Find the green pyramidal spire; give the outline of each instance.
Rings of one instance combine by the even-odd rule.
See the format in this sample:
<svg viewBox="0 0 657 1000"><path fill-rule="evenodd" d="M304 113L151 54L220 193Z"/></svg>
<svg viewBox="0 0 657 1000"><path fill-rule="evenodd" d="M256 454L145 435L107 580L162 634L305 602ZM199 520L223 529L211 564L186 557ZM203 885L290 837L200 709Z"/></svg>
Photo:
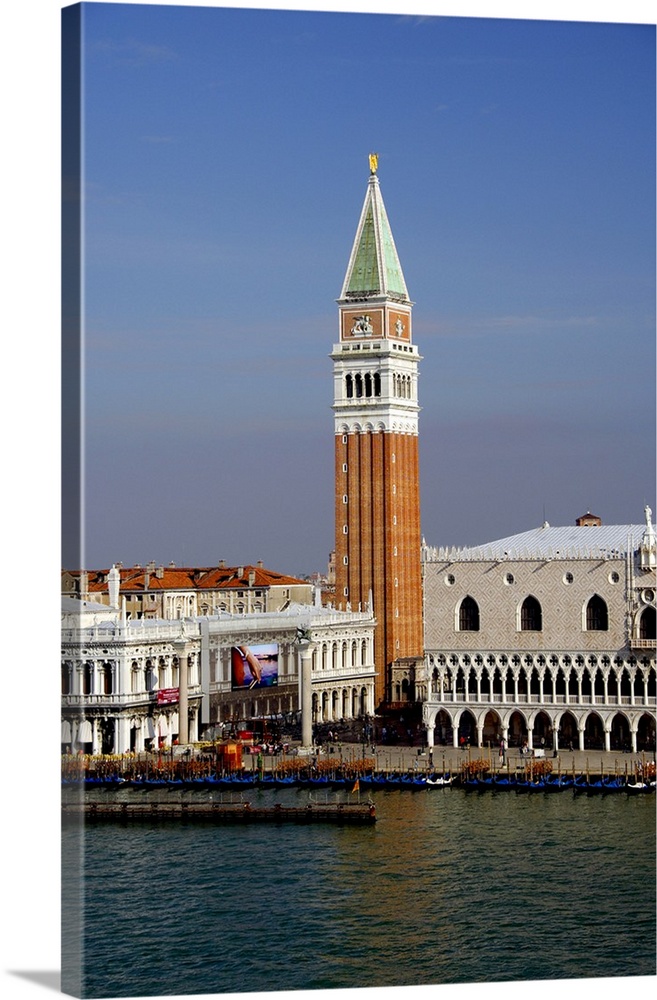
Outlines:
<svg viewBox="0 0 657 1000"><path fill-rule="evenodd" d="M373 154L370 158L370 176L364 203L341 294L341 300L359 300L383 296L407 302L409 297L376 174L377 158Z"/></svg>

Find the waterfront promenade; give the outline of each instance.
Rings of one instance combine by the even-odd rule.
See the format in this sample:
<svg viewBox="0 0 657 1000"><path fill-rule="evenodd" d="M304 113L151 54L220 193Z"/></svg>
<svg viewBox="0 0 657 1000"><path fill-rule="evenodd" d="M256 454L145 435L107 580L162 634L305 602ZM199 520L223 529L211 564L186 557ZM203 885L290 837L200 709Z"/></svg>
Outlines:
<svg viewBox="0 0 657 1000"><path fill-rule="evenodd" d="M432 751L409 745L373 746L346 742L332 747L314 748L310 751L300 747L298 743L290 743L286 753L270 754L247 744L243 746L241 773L245 774L301 771L314 766L323 773L344 771L356 775L363 763L368 771L392 773L439 774L443 773L458 774L471 762L486 760L491 773L515 774L526 771L532 763L549 762L551 773L632 776L642 773L647 766L655 762L655 752L642 751L625 753L594 750L563 750L555 758L551 750L546 750L543 757L523 754L516 747L507 751L503 762L496 747L471 747L462 749L451 747L434 747ZM81 766L90 772L112 770L119 774L137 771L145 774L156 769L170 776L174 770L200 769L203 774L223 770L208 749L193 744L142 754L105 757L67 758L62 773L73 773Z"/></svg>
<svg viewBox="0 0 657 1000"><path fill-rule="evenodd" d="M525 768L533 758L520 754L518 749L513 748L506 753L504 766L500 761L498 749L473 747L463 750L452 747L434 746L431 759L428 750L419 754L416 746L378 746L373 754L369 746L364 753L367 758L376 758L377 764L376 769L380 771L403 771L416 770L421 773L430 771L458 773L468 760L490 759L493 770L515 772L517 768ZM545 759L551 763L553 772L570 773L586 773L587 769L592 773L619 774L634 774L638 765L642 766L655 760L655 753L638 751L634 753L610 752L595 750L563 750L554 758L551 750L545 750ZM357 759L362 755L362 747L354 744L343 744L341 753L329 754L322 752L319 759L340 762L340 755L345 763ZM264 770L272 770L280 758L263 756ZM244 756L245 771L251 769L253 757Z"/></svg>

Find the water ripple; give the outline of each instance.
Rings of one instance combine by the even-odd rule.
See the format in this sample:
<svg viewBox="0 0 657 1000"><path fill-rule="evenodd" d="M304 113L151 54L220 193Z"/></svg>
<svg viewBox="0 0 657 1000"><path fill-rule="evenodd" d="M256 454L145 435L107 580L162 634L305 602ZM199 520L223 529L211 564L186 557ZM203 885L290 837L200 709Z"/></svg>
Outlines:
<svg viewBox="0 0 657 1000"><path fill-rule="evenodd" d="M560 796L470 795L455 790L433 794L376 793L378 824L369 830L325 826L90 828L85 837L85 995L95 997L332 988L610 976L655 975L653 948L636 948L636 941L655 941L655 817L653 800ZM299 804L300 794L282 792L276 798Z"/></svg>

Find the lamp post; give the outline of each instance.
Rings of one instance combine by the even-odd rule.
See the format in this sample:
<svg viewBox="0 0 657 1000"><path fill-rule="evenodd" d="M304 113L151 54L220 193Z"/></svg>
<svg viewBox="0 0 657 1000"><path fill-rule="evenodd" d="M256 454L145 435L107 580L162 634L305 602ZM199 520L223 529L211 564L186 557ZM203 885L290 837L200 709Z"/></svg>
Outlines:
<svg viewBox="0 0 657 1000"><path fill-rule="evenodd" d="M301 725L301 743L303 747L310 748L313 742L312 737L312 648L310 628L297 627L296 634L296 644L300 647L301 665Z"/></svg>

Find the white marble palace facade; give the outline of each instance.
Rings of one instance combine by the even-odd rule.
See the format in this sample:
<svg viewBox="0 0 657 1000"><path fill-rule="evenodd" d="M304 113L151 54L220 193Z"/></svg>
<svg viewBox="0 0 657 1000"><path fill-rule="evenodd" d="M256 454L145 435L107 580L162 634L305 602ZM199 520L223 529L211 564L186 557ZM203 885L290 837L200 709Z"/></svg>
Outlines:
<svg viewBox="0 0 657 1000"><path fill-rule="evenodd" d="M95 603L62 598L61 660L62 750L100 754L120 753L170 746L173 740L185 735L181 730L181 716L187 719L187 740L198 740L202 694L200 666L201 634L197 623L189 621L129 620L118 609Z"/></svg>
<svg viewBox="0 0 657 1000"><path fill-rule="evenodd" d="M111 754L138 751L198 741L205 727L212 723L299 712L302 702L302 655L311 658L312 722L357 718L374 712L374 617L370 611L338 611L318 605L294 605L276 613L226 614L171 620L131 620L117 606L113 606L62 598L61 672L62 678L62 750ZM232 646L276 643L278 655L278 678L275 686L233 691L229 658Z"/></svg>
<svg viewBox="0 0 657 1000"><path fill-rule="evenodd" d="M423 548L425 644L425 665L423 719L430 744L458 745L462 737L481 747L504 739L512 745L526 742L529 747L596 749L654 749L656 716L655 663L655 574L657 550L650 508L645 508L645 524L604 526L590 514L571 527L544 526L482 546L460 549Z"/></svg>
<svg viewBox="0 0 657 1000"><path fill-rule="evenodd" d="M208 673L210 698L210 721L216 722L293 713L301 709L301 650L298 630L302 628L311 638L304 651L311 657L312 694L312 722L317 723L356 718L374 713L374 639L375 619L369 611L343 612L317 604L312 606L296 605L276 614L222 615L201 620L204 670ZM245 642L250 645L274 643L278 644L278 682L276 687L244 692L231 690L230 649Z"/></svg>

